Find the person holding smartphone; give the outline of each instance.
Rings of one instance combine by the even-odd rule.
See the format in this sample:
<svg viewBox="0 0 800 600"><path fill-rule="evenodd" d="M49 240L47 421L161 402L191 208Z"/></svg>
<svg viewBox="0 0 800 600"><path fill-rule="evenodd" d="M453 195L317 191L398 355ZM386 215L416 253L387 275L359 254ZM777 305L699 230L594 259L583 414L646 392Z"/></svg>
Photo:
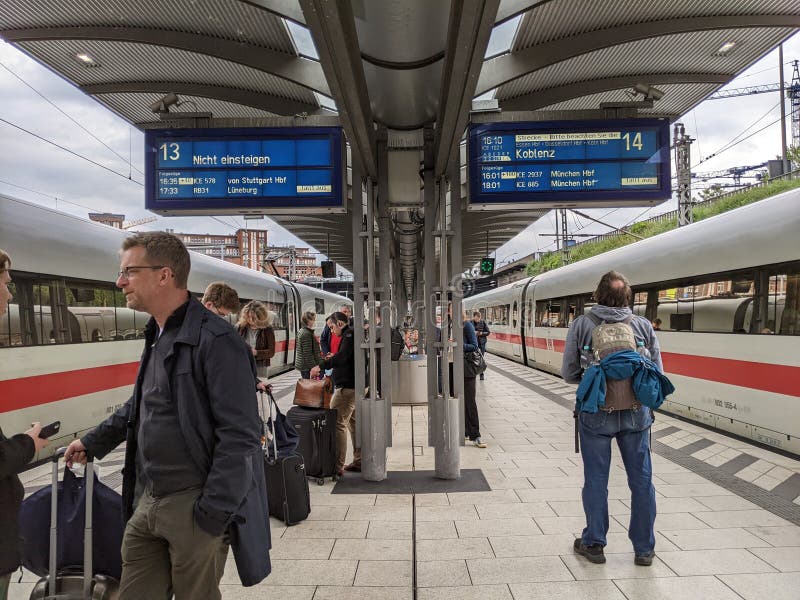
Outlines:
<svg viewBox="0 0 800 600"><path fill-rule="evenodd" d="M18 512L24 496L24 489L17 475L48 442L39 436L41 429L40 423L34 423L28 431L6 438L0 428L0 533L0 600L7 600L10 580L13 573L19 566ZM8 254L0 249L0 318L7 312L12 295L9 289L11 260ZM0 397L0 402L6 400Z"/></svg>

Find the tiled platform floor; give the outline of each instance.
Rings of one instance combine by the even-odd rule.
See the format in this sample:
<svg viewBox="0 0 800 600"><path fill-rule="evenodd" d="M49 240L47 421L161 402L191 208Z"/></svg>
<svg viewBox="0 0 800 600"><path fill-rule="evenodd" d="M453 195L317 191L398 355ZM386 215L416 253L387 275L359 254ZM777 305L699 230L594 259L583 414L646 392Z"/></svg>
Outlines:
<svg viewBox="0 0 800 600"><path fill-rule="evenodd" d="M475 600L544 598L548 600L663 599L800 599L800 527L654 451L653 460L659 512L656 522L657 558L651 568L636 567L626 532L630 499L624 471L616 451L609 489L611 523L606 565L591 565L571 552L572 541L584 525L580 496L582 473L580 456L574 454L572 412L554 399L572 400L573 388L556 378L495 357L488 357L491 367L484 382L477 382L482 433L490 448L483 450L468 446L462 450L462 468L481 468L493 490L489 492L411 495L331 495L333 484L311 485L312 513L307 522L288 528L273 519L273 573L261 586L241 588L232 563L222 579L225 599L347 600ZM675 451L704 439L692 457L711 466L746 464L736 476L770 495L774 489L789 497L800 469L800 463L659 414L653 431L653 441ZM389 450L389 470L433 469L433 450L427 447L426 409L397 406L394 410L394 447ZM107 457L100 475L118 485L121 453ZM296 376L290 373L274 380L285 406ZM11 599L27 598L34 578L26 573L22 583L12 584ZM26 487L33 489L48 482L45 467L25 474ZM794 496L787 502L799 510L787 515L799 523L800 509ZM743 454L756 458L730 463Z"/></svg>

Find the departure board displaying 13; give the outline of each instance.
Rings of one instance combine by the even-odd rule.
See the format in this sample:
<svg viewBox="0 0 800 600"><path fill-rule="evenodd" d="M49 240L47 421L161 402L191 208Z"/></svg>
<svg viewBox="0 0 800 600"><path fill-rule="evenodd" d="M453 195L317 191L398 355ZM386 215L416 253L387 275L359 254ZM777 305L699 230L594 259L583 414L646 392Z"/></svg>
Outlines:
<svg viewBox="0 0 800 600"><path fill-rule="evenodd" d="M670 162L668 121L660 119L637 120L548 122L513 122L474 124L470 127L469 146L470 208L489 209L538 206L586 206L645 205L657 203L670 198Z"/></svg>
<svg viewBox="0 0 800 600"><path fill-rule="evenodd" d="M209 129L148 131L146 137L146 209L166 215L213 214L232 214L252 212L281 213L322 209L326 211L343 210L344 147L341 129L334 127L308 128L230 129Z"/></svg>

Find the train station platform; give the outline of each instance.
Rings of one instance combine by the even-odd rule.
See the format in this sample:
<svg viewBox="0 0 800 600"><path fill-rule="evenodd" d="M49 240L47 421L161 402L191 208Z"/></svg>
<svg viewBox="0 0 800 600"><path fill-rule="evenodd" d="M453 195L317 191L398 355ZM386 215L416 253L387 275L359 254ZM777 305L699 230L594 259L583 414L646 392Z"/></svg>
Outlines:
<svg viewBox="0 0 800 600"><path fill-rule="evenodd" d="M592 600L797 599L800 588L800 462L658 413L652 431L654 476L657 495L656 558L651 567L636 566L626 531L630 502L625 473L615 449L609 490L610 529L605 564L595 565L572 553L572 542L585 525L581 502L582 458L574 453L572 406L575 389L558 378L488 355L489 370L477 393L485 450L470 446L462 448L461 469L479 469L491 490L478 492L395 494L334 494L335 483L311 484L312 510L309 520L289 528L272 519L273 573L259 587L241 588L232 562L223 577L224 599L277 598L284 600L481 600L504 599ZM433 469L433 449L427 446L427 414L424 405L393 408L393 446L389 451L389 472ZM121 452L115 452L100 463L101 479L113 487L121 485ZM281 406L288 409L297 373L286 373L273 381ZM49 467L40 467L22 475L28 493L48 483ZM35 578L26 572L21 583L12 583L11 599L27 599Z"/></svg>

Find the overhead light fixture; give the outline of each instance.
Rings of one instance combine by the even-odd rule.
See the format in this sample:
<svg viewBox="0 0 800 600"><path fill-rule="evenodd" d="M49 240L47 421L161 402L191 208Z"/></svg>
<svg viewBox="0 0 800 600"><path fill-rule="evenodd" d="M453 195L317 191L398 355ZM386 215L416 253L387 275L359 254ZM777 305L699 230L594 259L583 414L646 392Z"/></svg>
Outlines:
<svg viewBox="0 0 800 600"><path fill-rule="evenodd" d="M178 105L180 100L177 94L173 93L168 93L160 99L148 106L153 113L168 113L171 106Z"/></svg>
<svg viewBox="0 0 800 600"><path fill-rule="evenodd" d="M728 41L723 44L719 47L715 53L715 55L720 56L725 56L731 52L736 46L737 42L732 41Z"/></svg>
<svg viewBox="0 0 800 600"><path fill-rule="evenodd" d="M90 54L86 52L80 52L74 55L75 60L81 64L87 67L96 67L100 66L100 62Z"/></svg>

